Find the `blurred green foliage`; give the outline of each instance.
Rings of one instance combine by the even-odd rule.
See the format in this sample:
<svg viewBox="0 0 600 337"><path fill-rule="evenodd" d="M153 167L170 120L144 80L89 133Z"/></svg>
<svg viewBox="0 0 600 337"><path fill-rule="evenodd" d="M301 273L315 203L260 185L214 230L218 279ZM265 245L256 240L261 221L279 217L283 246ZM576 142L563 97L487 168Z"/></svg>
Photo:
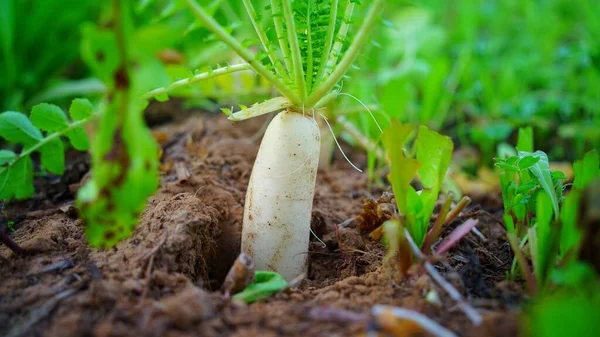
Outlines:
<svg viewBox="0 0 600 337"><path fill-rule="evenodd" d="M386 115L407 122L424 123L435 129L443 129L459 140L461 145L474 144L481 149L488 165L496 150L496 146L514 136L519 127L533 125L540 148L553 157L571 160L582 156L586 150L600 147L600 2L588 0L540 0L532 1L510 0L463 0L449 1L428 0L388 2L385 22L381 26L370 53L363 58L343 89L369 103L378 103ZM376 127L364 114L352 116L370 135L377 136ZM380 123L387 124L386 119L376 115Z"/></svg>
<svg viewBox="0 0 600 337"><path fill-rule="evenodd" d="M83 79L88 73L79 61L80 24L86 21L95 19L101 7L101 2L95 1L63 0L59 2L52 0L1 0L0 5L0 111L8 110L27 111L35 104L48 98L62 98L102 89L101 85L96 81L69 82L68 79ZM48 94L47 90L59 85L63 89Z"/></svg>

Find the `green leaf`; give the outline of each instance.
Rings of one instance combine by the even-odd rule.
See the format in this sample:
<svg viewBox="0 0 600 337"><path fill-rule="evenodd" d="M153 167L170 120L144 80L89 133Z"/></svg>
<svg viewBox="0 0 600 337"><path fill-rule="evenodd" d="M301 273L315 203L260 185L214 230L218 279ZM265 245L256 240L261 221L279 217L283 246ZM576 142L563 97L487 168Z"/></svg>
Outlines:
<svg viewBox="0 0 600 337"><path fill-rule="evenodd" d="M540 159L539 157L529 156L524 156L526 157L522 157L518 162L518 166L519 170L522 170L527 169L531 167L536 164Z"/></svg>
<svg viewBox="0 0 600 337"><path fill-rule="evenodd" d="M597 150L593 150L586 153L583 159L579 161L575 161L573 165L574 171L574 178L573 187L576 189L581 190L585 189L588 184L593 180L598 177L600 177L600 160L599 155Z"/></svg>
<svg viewBox="0 0 600 337"><path fill-rule="evenodd" d="M74 121L78 121L83 120L88 118L92 116L93 110L93 106L91 102L86 99L78 98L73 100L69 109L69 114Z"/></svg>
<svg viewBox="0 0 600 337"><path fill-rule="evenodd" d="M517 190L516 188L516 193L522 193L529 192L535 189L537 185L538 184L534 181L529 181L525 183L518 186Z"/></svg>
<svg viewBox="0 0 600 337"><path fill-rule="evenodd" d="M515 233L515 225L513 220L511 216L507 214L504 214L503 219L508 232L509 233L514 235Z"/></svg>
<svg viewBox="0 0 600 337"><path fill-rule="evenodd" d="M16 158L16 154L14 152L7 150L0 150L0 166L5 165L3 164L9 163Z"/></svg>
<svg viewBox="0 0 600 337"><path fill-rule="evenodd" d="M552 181L551 172L549 167L549 163L547 155L541 151L537 151L533 153L521 151L519 151L519 156L521 159L528 156L531 156L539 158L538 162L534 166L529 167L529 171L538 179L538 181L551 200L554 212L555 219L558 219L559 213L559 209L558 198Z"/></svg>
<svg viewBox="0 0 600 337"><path fill-rule="evenodd" d="M581 239L582 235L581 231L578 226L579 214L579 209L581 194L580 190L574 190L565 197L562 205L560 217L562 228L561 227L560 250L561 257L563 257L571 250L576 248Z"/></svg>
<svg viewBox="0 0 600 337"><path fill-rule="evenodd" d="M279 274L271 271L255 271L254 283L245 288L243 291L233 296L233 299L238 299L248 303L252 303L258 300L266 298L285 289L288 285L287 281Z"/></svg>
<svg viewBox="0 0 600 337"><path fill-rule="evenodd" d="M25 115L21 113L12 111L8 111L0 114L0 136L12 143L25 145L27 147L31 146L39 142L43 137L39 129L37 129Z"/></svg>
<svg viewBox="0 0 600 337"><path fill-rule="evenodd" d="M64 147L62 141L59 139L54 139L43 145L40 149L41 157L41 163L44 168L50 172L56 174L60 175L64 173L65 169L65 164Z"/></svg>
<svg viewBox="0 0 600 337"><path fill-rule="evenodd" d="M69 139L73 147L77 150L81 151L85 151L89 149L90 145L88 137L85 131L82 127L78 127L73 129L66 133L66 135Z"/></svg>
<svg viewBox="0 0 600 337"><path fill-rule="evenodd" d="M525 127L519 129L517 145L516 147L518 151L531 152L535 151L534 150L533 129L532 127Z"/></svg>
<svg viewBox="0 0 600 337"><path fill-rule="evenodd" d="M33 166L30 156L26 156L18 159L14 164L8 167L0 167L0 199L11 200L13 197L20 200L26 199L32 196L34 192L33 185L33 174L32 170Z"/></svg>
<svg viewBox="0 0 600 337"><path fill-rule="evenodd" d="M518 172L518 168L515 167L515 166L502 162L498 162L493 165L505 171L510 172Z"/></svg>
<svg viewBox="0 0 600 337"><path fill-rule="evenodd" d="M391 167L388 178L392 186L398 208L402 214L407 214L408 210L407 204L408 192L411 188L410 183L418 170L419 164L417 160L411 158L407 158L404 154L403 146L413 130L413 126L409 124L400 124L394 121L390 127L383 133L383 143L390 162Z"/></svg>
<svg viewBox="0 0 600 337"><path fill-rule="evenodd" d="M425 189L434 189L438 191L443 181L451 160L453 148L453 143L451 139L425 127L427 126L420 126L417 142L417 159L421 165L419 169L419 174Z"/></svg>
<svg viewBox="0 0 600 337"><path fill-rule="evenodd" d="M525 336L546 337L581 336L593 336L597 334L598 328L598 322L600 322L600 291L596 281L571 288L559 288L554 291L543 294L535 299L527 310L527 322Z"/></svg>
<svg viewBox="0 0 600 337"><path fill-rule="evenodd" d="M52 132L60 131L68 127L68 120L65 114L61 108L55 105L46 103L42 103L37 105L32 108L30 118L33 125L40 129L47 131Z"/></svg>
<svg viewBox="0 0 600 337"><path fill-rule="evenodd" d="M419 170L419 174L423 187L420 196L422 210L418 214L419 229L417 229L418 234L414 239L420 246L423 242L439 193L451 160L453 149L453 143L451 139L425 127L427 126L420 126L417 141L417 160L420 165Z"/></svg>
<svg viewBox="0 0 600 337"><path fill-rule="evenodd" d="M583 284L590 284L596 281L596 274L595 270L592 266L585 262L575 261L574 263L570 263L562 268L553 270L550 277L553 284L565 287L579 287Z"/></svg>

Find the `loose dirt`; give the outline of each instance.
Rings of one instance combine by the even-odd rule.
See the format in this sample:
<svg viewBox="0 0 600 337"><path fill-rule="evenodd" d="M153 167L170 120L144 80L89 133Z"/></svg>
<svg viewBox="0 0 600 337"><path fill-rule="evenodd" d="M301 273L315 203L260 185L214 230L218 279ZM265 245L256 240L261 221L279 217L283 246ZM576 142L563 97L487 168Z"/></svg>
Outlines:
<svg viewBox="0 0 600 337"><path fill-rule="evenodd" d="M27 253L22 257L0 245L0 336L173 336L341 336L364 335L368 324L361 320L331 318L318 312L340 309L366 315L376 303L400 306L421 312L462 336L510 336L517 335L519 308L524 293L518 284L504 281L512 259L502 227L484 211L486 205L465 211L463 216L478 217L481 236L470 234L437 267L483 316L483 324L475 327L450 298L416 267L410 278L394 284L381 264L385 249L354 225L352 219L360 214L365 200L380 197L384 189L367 189L367 175L354 170L336 153L331 168L321 169L318 174L312 220L313 231L320 239L312 238L309 254L310 269L299 288L287 290L267 300L249 305L223 299L218 289L238 253L245 191L260 141L260 132L266 119L252 120L236 126L221 116L196 114L182 121L155 129L155 136L162 145L161 188L149 201L134 235L110 250L90 249L85 240L82 221L77 218L72 199L86 162L78 162L71 177L54 189L49 189L34 202L16 204L7 208L9 218L21 220L10 235ZM363 167L367 158L360 152L346 148L354 162ZM432 290L440 297L437 303L424 299ZM458 218L441 237L465 219ZM336 234L335 227L342 223L350 224Z"/></svg>

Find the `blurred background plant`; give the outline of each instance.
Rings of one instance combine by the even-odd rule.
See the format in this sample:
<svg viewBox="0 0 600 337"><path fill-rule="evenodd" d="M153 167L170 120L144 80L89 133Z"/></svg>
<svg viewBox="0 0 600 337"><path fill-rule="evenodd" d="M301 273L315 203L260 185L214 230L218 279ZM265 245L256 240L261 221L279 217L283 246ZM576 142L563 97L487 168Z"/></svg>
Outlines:
<svg viewBox="0 0 600 337"><path fill-rule="evenodd" d="M480 150L483 163L490 166L498 145L515 138L518 127L533 126L537 144L553 158L571 161L581 157L586 150L600 147L600 3L587 0L502 1L474 0L441 1L428 0L424 1L400 1L388 4L386 19L374 41L371 51L358 65L359 69L349 76L361 77L362 81L354 81L343 89L389 115L404 122L422 123L451 135L463 146L473 145ZM362 130L372 136L378 135L376 126L362 114L353 114L349 119L359 124ZM379 117L379 123L388 124L387 119ZM346 105L352 104L352 99L344 98Z"/></svg>
<svg viewBox="0 0 600 337"><path fill-rule="evenodd" d="M79 58L80 26L83 22L96 19L102 5L96 1L63 0L59 3L51 0L2 0L0 4L0 111L10 110L29 111L32 106L43 101L53 101L58 100L67 105L71 100L63 98L80 95L84 95L103 90L103 86L99 81L88 78L89 71L84 67Z"/></svg>
<svg viewBox="0 0 600 337"><path fill-rule="evenodd" d="M388 126L392 118L401 122L422 123L452 136L460 147L472 146L480 151L479 161L490 167L498 146L514 143L518 127L532 126L540 149L554 159L573 161L590 149L600 147L600 3L587 0L554 0L522 1L459 0L451 2L433 0L415 1L388 1L383 20L374 34L370 49L364 52L349 76L354 80L342 83L342 91L359 99L370 109L382 127ZM35 104L44 101L66 105L75 96L92 96L105 90L101 82L91 77L79 57L80 33L85 22L95 21L102 16L101 3L66 0L59 6L48 0L4 0L0 5L0 110L28 111ZM234 55L185 11L180 10L180 2L169 0L154 1L140 0L137 4L136 17L139 39L147 39L148 50L162 61L161 76L165 84L219 66L238 63ZM233 102L254 102L268 95L270 88L251 72L240 72L197 83L169 94L185 98L185 105L214 110ZM356 132L367 136L371 158L378 151L381 132L363 106L350 96L343 96L329 108L328 116L342 126L335 129L346 141L365 146L365 140L357 141ZM203 5L240 40L249 45L258 44L246 36L251 24L246 16L241 2L218 0L202 0ZM264 6L269 2L256 0L255 7Z"/></svg>

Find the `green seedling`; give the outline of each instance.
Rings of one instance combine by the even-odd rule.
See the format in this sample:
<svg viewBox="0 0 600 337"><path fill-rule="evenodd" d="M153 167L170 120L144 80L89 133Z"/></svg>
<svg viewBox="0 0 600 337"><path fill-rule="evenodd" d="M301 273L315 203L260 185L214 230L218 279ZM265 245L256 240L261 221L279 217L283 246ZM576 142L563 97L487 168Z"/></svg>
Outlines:
<svg viewBox="0 0 600 337"><path fill-rule="evenodd" d="M584 188L594 179L600 176L598 153L594 151L588 152L582 160L574 163L575 178L571 192L563 197L565 175L558 171L551 171L546 154L540 151L532 152L522 151L521 149L533 150L533 134L531 129L520 129L517 148L518 155L506 158L495 158L496 166L499 170L505 211L504 218L510 241L523 275L528 281L528 285L531 292L545 289L552 277L564 278L556 267L560 264L564 266L574 263L581 236L580 230L577 225L581 195ZM530 270L521 251L528 244L534 271ZM535 277L536 283L531 282Z"/></svg>
<svg viewBox="0 0 600 337"><path fill-rule="evenodd" d="M249 304L268 297L287 288L288 284L286 280L278 273L267 271L256 271L254 277L254 282L248 286L241 292L233 296L233 299L241 300Z"/></svg>
<svg viewBox="0 0 600 337"><path fill-rule="evenodd" d="M301 274L306 266L311 214L321 137L316 121L320 110L339 95L338 85L359 54L377 20L384 1L374 0L361 18L357 14L361 4L351 0L314 1L271 0L268 6L255 7L256 3L248 0L242 2L260 44L258 53L244 45L233 36L228 28L218 22L209 12L209 8L192 0L181 1L198 21L246 62L215 69L149 92L143 97L165 99L171 90L208 77L251 69L282 95L237 111L222 109L231 121L239 121L277 111L281 111L271 122L265 133L250 179L245 205L242 236L242 250L252 256L258 270L274 270L290 280ZM275 28L271 31L265 29L266 23Z"/></svg>
<svg viewBox="0 0 600 337"><path fill-rule="evenodd" d="M89 140L82 126L91 119L93 107L91 103L84 99L76 99L72 102L69 112L70 120L61 108L55 105L43 103L32 107L29 118L24 114L13 111L7 111L0 114L0 137L13 144L22 146L23 150L18 154L10 150L0 150L0 199L10 200L14 198L19 200L26 199L32 196L34 192L33 179L33 162L30 156L35 152L40 153L41 167L50 173L60 175L65 172L65 148L62 137L68 138L72 146L79 151L86 151L89 147Z"/></svg>
<svg viewBox="0 0 600 337"><path fill-rule="evenodd" d="M391 167L388 177L393 189L399 214L398 218L387 221L383 226L386 241L388 245L388 252L384 262L388 264L397 259L398 269L402 275L406 274L412 262L412 256L410 247L404 233L405 228L418 247L426 254L431 253L432 244L438 239L444 224L453 221L457 215L468 203L469 199L465 197L451 212L452 194L447 196L431 229L429 227L432 216L452 155L453 143L450 138L439 134L424 126L420 126L416 135L414 125L392 122L391 126L384 132L383 141ZM463 226L459 226L456 231L449 236L449 240L444 242L438 253L445 253L475 226L476 222L468 222ZM417 191L411 184L417 173L423 186L422 190ZM404 146L408 144L414 138L414 146L410 151L405 151ZM416 153L414 159L409 153Z"/></svg>

